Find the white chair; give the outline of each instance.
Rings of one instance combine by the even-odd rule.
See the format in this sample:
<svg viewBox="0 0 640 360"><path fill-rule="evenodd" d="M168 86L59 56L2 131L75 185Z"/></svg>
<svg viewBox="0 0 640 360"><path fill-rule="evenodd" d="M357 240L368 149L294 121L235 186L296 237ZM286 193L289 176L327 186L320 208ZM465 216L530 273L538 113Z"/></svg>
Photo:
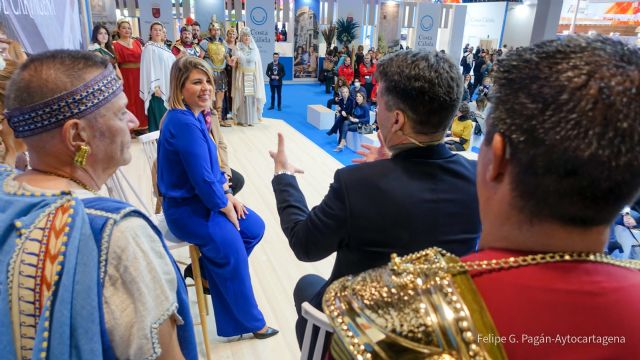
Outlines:
<svg viewBox="0 0 640 360"><path fill-rule="evenodd" d="M147 209L136 190L120 169L107 181L107 188L111 197L116 198L131 203L131 194L138 200L162 232L164 241L170 251L188 246L193 269L194 285L196 292L196 297L200 319L200 323L193 323L201 327L207 360L211 358L206 317L208 314L208 306L206 298L204 294L201 271L199 262L200 254L199 249L195 246L183 241L179 240L169 229L163 214L154 214ZM157 159L157 146L159 135L159 130L139 137L138 138L142 144L145 155L151 170L152 176L155 176L153 166Z"/></svg>
<svg viewBox="0 0 640 360"><path fill-rule="evenodd" d="M318 335L313 352L312 360L321 360L326 335L334 332L333 328L325 314L317 309L307 302L304 302L301 307L302 316L307 319L307 323L304 335L300 360L307 360L310 353L311 339L313 327L319 327Z"/></svg>

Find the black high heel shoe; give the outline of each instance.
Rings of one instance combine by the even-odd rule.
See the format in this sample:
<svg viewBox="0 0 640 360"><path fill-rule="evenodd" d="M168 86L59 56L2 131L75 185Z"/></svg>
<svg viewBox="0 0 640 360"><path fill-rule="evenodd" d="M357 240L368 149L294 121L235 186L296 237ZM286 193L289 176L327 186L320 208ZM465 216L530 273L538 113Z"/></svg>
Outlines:
<svg viewBox="0 0 640 360"><path fill-rule="evenodd" d="M260 340L269 338L278 334L279 332L279 330L269 327L268 327L266 331L264 333L254 332L253 334L256 339L260 339Z"/></svg>
<svg viewBox="0 0 640 360"><path fill-rule="evenodd" d="M193 273L192 264L190 264L185 267L183 274L185 281L187 278L191 278L193 280L194 280ZM203 291L205 295L212 295L210 294L210 290L207 286L206 288L203 284ZM205 280L206 280L203 273L202 274L202 279Z"/></svg>

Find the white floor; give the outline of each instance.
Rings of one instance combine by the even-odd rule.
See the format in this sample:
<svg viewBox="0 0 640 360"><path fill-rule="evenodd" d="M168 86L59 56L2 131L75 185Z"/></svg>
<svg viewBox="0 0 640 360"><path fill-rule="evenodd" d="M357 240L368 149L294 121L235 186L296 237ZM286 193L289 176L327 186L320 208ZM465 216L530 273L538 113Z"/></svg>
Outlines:
<svg viewBox="0 0 640 360"><path fill-rule="evenodd" d="M325 277L329 275L335 256L316 263L303 263L297 260L289 248L287 240L281 231L271 183L273 175L273 162L267 151L276 149L277 133L281 132L285 137L290 162L305 170L305 175L298 175L298 180L310 207L318 204L326 193L334 172L342 165L297 131L281 120L265 119L265 122L252 127L241 127L223 128L223 132L230 149L230 165L244 175L246 183L238 198L262 216L266 224L266 233L260 245L255 249L250 258L251 273L255 294L259 305L269 325L280 330L280 334L267 340L246 340L231 342L224 342L216 336L214 315L211 311L208 319L211 348L215 359L299 359L300 355L296 339L294 326L296 318L292 296L293 289L298 278L307 273L315 273ZM141 194L147 208L153 209L155 205L151 189L150 171L141 146L137 141L132 146L133 160L123 171ZM176 251L174 255L179 260L188 261L187 248ZM205 359L204 348L200 331L196 328L201 359ZM194 292L190 292L194 319L198 318Z"/></svg>

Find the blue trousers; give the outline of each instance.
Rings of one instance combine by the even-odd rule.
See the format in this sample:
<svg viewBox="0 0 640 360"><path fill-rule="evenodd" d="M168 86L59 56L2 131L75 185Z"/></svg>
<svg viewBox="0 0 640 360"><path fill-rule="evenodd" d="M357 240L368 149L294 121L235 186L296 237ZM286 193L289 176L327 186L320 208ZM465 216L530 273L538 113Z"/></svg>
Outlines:
<svg viewBox="0 0 640 360"><path fill-rule="evenodd" d="M265 230L265 222L251 209L244 219L239 219L240 232L233 225L220 211L210 211L197 196L187 199L178 199L164 198L163 207L166 221L172 233L182 240L197 245L202 255L200 262L203 266L212 296L218 336L230 337L261 330L266 324L263 315L259 309L253 292L249 270L248 257L262 238Z"/></svg>

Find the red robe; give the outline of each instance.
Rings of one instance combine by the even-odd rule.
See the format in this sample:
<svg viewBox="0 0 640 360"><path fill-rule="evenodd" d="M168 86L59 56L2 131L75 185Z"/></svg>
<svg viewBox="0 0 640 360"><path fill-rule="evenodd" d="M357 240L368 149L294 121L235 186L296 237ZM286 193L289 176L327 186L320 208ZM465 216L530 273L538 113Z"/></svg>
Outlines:
<svg viewBox="0 0 640 360"><path fill-rule="evenodd" d="M345 77L345 78L349 87L352 83L354 79L354 70L352 66L349 66L343 65L339 67L338 71L338 75L341 76Z"/></svg>
<svg viewBox="0 0 640 360"><path fill-rule="evenodd" d="M566 262L535 265L505 270L480 273L472 272L472 278L490 312L501 338L486 339L483 341L502 341L508 357L514 359L640 359L640 271L595 262ZM463 261L487 260L527 255L527 253L490 249L463 258Z"/></svg>
<svg viewBox="0 0 640 360"><path fill-rule="evenodd" d="M139 123L138 129L148 129L148 122L144 107L144 102L140 96L140 65L142 49L140 42L136 40L132 40L132 48L128 48L117 41L113 42L113 46L118 64L123 77L123 84L124 92L128 99L127 109L138 119Z"/></svg>

